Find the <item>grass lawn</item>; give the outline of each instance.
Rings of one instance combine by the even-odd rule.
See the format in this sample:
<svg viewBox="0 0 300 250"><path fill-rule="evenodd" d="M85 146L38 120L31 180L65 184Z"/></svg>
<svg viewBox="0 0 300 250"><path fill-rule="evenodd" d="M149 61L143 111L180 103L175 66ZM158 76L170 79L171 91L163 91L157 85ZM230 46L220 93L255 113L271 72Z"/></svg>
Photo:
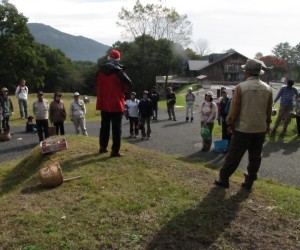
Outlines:
<svg viewBox="0 0 300 250"><path fill-rule="evenodd" d="M226 190L214 187L213 181L217 175L217 171L204 167L202 163L191 163L182 161L178 158L154 152L123 142L122 149L126 156L119 158L110 158L106 155L98 155L98 138L82 137L67 135L68 149L50 154L42 155L38 147L34 148L23 160L0 163L0 249L22 249L26 250L47 249L195 249L300 249L300 189L265 180L257 180L252 193L248 193L239 188L243 179L242 174L238 172L232 177L230 189ZM83 177L52 189L43 189L37 184L39 180L37 174L38 169L59 161L65 177L81 176Z"/></svg>

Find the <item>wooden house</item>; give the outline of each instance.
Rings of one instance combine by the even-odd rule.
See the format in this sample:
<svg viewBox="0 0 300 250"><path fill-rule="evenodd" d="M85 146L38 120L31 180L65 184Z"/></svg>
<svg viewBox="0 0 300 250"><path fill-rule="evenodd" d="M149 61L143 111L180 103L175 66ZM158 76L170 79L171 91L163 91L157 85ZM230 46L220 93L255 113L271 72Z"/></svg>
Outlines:
<svg viewBox="0 0 300 250"><path fill-rule="evenodd" d="M210 84L230 85L234 85L244 80L244 74L241 65L245 64L248 58L245 56L235 51L232 52L216 54L216 53L211 54L203 57L203 60L188 60L188 76L197 78L199 75L206 76L205 81L212 83Z"/></svg>

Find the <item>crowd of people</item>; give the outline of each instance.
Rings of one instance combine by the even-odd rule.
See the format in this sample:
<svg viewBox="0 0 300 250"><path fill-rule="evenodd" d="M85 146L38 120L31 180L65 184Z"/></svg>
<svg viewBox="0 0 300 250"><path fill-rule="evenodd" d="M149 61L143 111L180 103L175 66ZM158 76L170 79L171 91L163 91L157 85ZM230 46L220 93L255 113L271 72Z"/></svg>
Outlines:
<svg viewBox="0 0 300 250"><path fill-rule="evenodd" d="M37 133L40 142L46 139L50 136L49 129L49 122L55 129L55 135L64 135L65 133L64 123L66 119L67 115L63 100L61 92L55 92L53 99L50 103L44 98L44 94L42 91L38 91L37 98L32 105L32 115L28 115L28 88L25 84L25 80L21 80L20 83L16 89L15 94L18 101L20 112L20 119L27 119L25 126L25 131L30 132ZM3 87L1 90L0 101L0 135L11 135L10 124L10 118L14 113L13 103L7 88ZM72 103L71 101L69 115L71 120L74 124L76 134L80 134L79 127L83 135L88 136L87 132L85 119L86 111L85 103L79 98L80 94L75 91Z"/></svg>
<svg viewBox="0 0 300 250"><path fill-rule="evenodd" d="M204 100L199 104L200 123L201 129L206 129L206 133L203 137L203 147L201 151L207 152L211 149L214 124L216 120L222 129L222 139L228 142L225 152L225 161L220 171L219 179L215 180L216 185L225 188L229 188L229 178L237 168L244 154L248 150L249 160L245 180L242 186L248 190L251 190L261 163L261 153L266 134L270 132L271 117L274 104L280 99L280 107L278 115L270 135L274 136L279 125L283 120L283 129L279 136L285 135L293 113L296 118L298 136L300 136L300 99L297 90L293 87L294 81L288 80L287 85L282 87L273 102L272 88L258 77L265 72L262 69L262 62L256 59L248 59L246 64L242 66L245 76L245 81L238 84L232 92L232 99L228 95L228 91L224 88L221 92L221 98L215 103L213 93L209 91L205 92ZM144 90L139 100L135 92L129 92L132 88L132 83L125 71L125 67L120 62L121 55L119 51L113 50L108 53L108 57L99 70L96 79L96 92L97 98L96 109L100 110L101 120L99 139L99 154L107 153L111 126L112 128L112 144L110 156L116 158L124 155L120 152L123 114L129 121L129 138L140 138L145 141L151 139L151 119L155 121L158 117L158 102L160 98L159 92L153 88L151 92ZM31 132L37 132L40 142L49 137L49 122L54 125L56 134L65 135L64 123L67 116L61 93L56 91L50 106L42 91L38 92L32 108L33 116L28 114L28 87L22 78L15 92L19 106L21 119L27 118L26 131ZM80 99L80 94L75 91L73 100L70 105L69 116L74 125L76 134L88 135L85 121L86 109L84 101ZM0 131L6 133L10 131L9 119L13 112L13 105L8 93L8 89L4 87L1 91L0 117L1 121ZM167 106L168 119L176 121L175 107L176 101L176 93L168 86L165 97ZM185 95L186 107L186 122L193 122L195 97L191 86ZM130 98L126 100L126 93L130 93ZM35 117L36 123L32 122Z"/></svg>

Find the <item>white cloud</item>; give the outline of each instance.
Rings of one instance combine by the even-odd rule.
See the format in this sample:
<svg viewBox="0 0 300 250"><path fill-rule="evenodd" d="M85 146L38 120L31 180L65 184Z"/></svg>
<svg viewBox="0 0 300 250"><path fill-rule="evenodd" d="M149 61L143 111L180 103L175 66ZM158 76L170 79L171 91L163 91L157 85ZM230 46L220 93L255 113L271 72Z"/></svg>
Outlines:
<svg viewBox="0 0 300 250"><path fill-rule="evenodd" d="M227 49L232 48L249 57L253 57L256 52L261 52L266 55L271 53L272 48L277 44L281 42L288 42L293 46L299 43L298 26L300 22L300 15L298 14L300 7L300 1L286 0L284 2L277 0L270 1L254 0L249 1L237 0L212 0L206 1L184 0L168 0L165 4L169 7L173 7L181 14L187 14L194 27L193 38L195 41L200 38L207 39L213 52L221 52ZM116 23L118 19L118 13L123 5L130 10L137 0L33 0L10 0L24 16L28 17L30 22L37 22L49 25L63 32L75 35L81 35L98 41L107 45L111 45L118 40L122 40L121 35L121 30L117 28ZM151 3L158 3L158 0L141 0L142 4Z"/></svg>

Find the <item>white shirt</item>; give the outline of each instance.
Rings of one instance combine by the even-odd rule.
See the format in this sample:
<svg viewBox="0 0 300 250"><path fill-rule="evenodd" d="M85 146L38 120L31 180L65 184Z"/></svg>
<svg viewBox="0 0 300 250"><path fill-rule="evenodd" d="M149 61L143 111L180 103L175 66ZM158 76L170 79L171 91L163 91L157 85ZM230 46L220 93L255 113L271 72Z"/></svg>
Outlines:
<svg viewBox="0 0 300 250"><path fill-rule="evenodd" d="M49 105L47 100L43 99L43 101L41 102L38 100L36 100L33 104L33 112L36 120L43 120L48 119L49 113Z"/></svg>
<svg viewBox="0 0 300 250"><path fill-rule="evenodd" d="M23 100L27 100L28 96L28 88L27 86L23 86L19 85L16 89L15 94L17 98Z"/></svg>
<svg viewBox="0 0 300 250"><path fill-rule="evenodd" d="M127 105L128 109L128 115L131 117L136 117L140 116L138 114L138 110L139 100L136 99L132 101L130 98L129 100L127 100L125 104Z"/></svg>

